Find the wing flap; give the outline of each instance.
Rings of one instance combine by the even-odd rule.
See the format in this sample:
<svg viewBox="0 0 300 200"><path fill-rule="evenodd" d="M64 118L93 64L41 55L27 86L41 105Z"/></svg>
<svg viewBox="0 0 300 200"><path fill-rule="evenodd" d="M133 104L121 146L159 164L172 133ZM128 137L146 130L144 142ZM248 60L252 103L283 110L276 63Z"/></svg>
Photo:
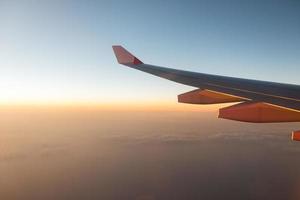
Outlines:
<svg viewBox="0 0 300 200"><path fill-rule="evenodd" d="M300 112L269 104L262 102L246 102L242 103L219 109L219 118L228 119L238 121L248 122L261 123L285 122L299 122L300 120Z"/></svg>
<svg viewBox="0 0 300 200"><path fill-rule="evenodd" d="M205 89L206 90L201 89L197 89L189 92L178 95L178 102L182 103L197 104L211 104L228 103L239 102L247 100L247 99L242 98L226 94L209 90Z"/></svg>

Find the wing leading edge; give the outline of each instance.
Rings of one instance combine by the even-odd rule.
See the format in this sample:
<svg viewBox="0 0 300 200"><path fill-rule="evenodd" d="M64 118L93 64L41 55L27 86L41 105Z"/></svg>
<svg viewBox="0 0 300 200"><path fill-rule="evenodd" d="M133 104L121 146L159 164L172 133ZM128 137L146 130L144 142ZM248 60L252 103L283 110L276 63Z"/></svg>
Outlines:
<svg viewBox="0 0 300 200"><path fill-rule="evenodd" d="M296 85L263 81L230 77L193 72L157 66L144 63L121 46L113 46L114 52L119 63L135 69L179 83L195 87L200 89L179 95L177 100L185 99L186 103L202 104L232 102L243 102L233 107L235 108L229 107L224 115L226 107L220 110L219 117L233 120L251 122L300 122L300 86ZM253 120L249 119L247 113L251 112ZM298 135L295 131L293 136L297 137ZM205 101L209 103L200 103Z"/></svg>

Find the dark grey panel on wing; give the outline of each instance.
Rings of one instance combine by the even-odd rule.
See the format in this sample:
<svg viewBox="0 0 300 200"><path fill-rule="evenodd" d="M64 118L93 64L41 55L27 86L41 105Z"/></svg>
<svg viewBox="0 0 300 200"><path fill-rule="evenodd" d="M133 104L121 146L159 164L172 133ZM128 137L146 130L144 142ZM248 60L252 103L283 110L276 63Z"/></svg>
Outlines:
<svg viewBox="0 0 300 200"><path fill-rule="evenodd" d="M273 104L289 108L294 109L300 110L300 86L296 85L254 80L214 75L192 72L162 67L155 66L146 64L141 64L137 65L126 65L133 68L139 70L173 81L183 84L200 88L205 89L210 89L216 91L238 96L250 99L257 101L262 101Z"/></svg>

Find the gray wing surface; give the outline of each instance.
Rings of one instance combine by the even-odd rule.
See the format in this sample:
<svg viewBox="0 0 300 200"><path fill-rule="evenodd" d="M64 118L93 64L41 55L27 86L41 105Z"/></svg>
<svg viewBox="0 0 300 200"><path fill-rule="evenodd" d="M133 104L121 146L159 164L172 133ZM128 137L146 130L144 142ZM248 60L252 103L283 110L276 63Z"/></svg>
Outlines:
<svg viewBox="0 0 300 200"><path fill-rule="evenodd" d="M278 83L265 81L254 80L238 78L223 76L200 73L174 69L145 64L122 47L120 46L112 46L119 63L138 70L163 78L182 84L195 87L197 88L206 89L240 97L254 101L263 102L295 110L300 111L300 86L291 84Z"/></svg>

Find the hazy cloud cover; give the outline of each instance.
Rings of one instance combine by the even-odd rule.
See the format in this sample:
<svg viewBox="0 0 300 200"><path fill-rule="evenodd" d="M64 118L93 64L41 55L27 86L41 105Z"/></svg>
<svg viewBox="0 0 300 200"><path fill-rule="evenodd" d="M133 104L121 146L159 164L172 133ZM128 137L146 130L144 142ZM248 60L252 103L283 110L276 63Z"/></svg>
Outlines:
<svg viewBox="0 0 300 200"><path fill-rule="evenodd" d="M298 123L282 124L251 124L234 122L217 119L215 112L124 112L78 111L67 112L57 111L16 111L13 116L10 111L2 111L0 126L1 130L0 161L0 199L7 199L148 199L289 199L294 200L299 199L300 174L299 170L300 164L299 155L300 147L298 143L290 141L289 135L291 130L297 130Z"/></svg>

